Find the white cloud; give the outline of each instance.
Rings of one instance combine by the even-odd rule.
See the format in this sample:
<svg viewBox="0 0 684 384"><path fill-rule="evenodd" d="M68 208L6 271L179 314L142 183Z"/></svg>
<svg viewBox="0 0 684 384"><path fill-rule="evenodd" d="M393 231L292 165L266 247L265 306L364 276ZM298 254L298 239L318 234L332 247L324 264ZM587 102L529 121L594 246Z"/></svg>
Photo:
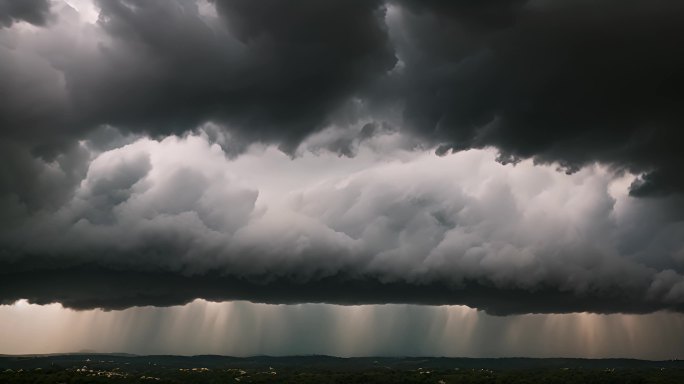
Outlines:
<svg viewBox="0 0 684 384"><path fill-rule="evenodd" d="M635 305L638 311L684 304L680 263L682 225L660 214L664 206L630 197L626 190L632 175L616 175L599 166L589 166L570 176L557 171L554 166L535 166L528 160L514 166L498 164L492 150L475 150L438 157L430 151L410 151L395 145L397 133L387 132L359 145L357 156L348 159L326 151L304 152L293 159L272 147L255 146L233 160L202 133L156 141L144 138L131 144L97 154L71 200L55 212L30 217L7 237L12 249L20 249L31 254L64 254L66 258L142 270L162 270L189 275L218 271L243 278L283 277L301 283L341 274L349 278L370 277L380 282L425 285L436 284L458 288L475 281L495 289L515 289L535 293L542 287L558 293L570 294L588 302L618 297L644 301ZM633 243L634 231L655 234L660 241ZM647 221L648 229L633 224L634 216Z"/></svg>

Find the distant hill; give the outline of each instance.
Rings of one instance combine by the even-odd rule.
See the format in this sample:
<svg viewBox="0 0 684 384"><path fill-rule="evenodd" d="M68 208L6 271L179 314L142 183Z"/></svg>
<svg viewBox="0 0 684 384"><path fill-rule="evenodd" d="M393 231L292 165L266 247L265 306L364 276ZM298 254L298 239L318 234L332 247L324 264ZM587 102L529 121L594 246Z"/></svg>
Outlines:
<svg viewBox="0 0 684 384"><path fill-rule="evenodd" d="M203 367L214 369L240 368L261 369L272 367L295 367L311 369L344 370L350 371L371 369L383 367L399 370L434 369L489 369L500 370L561 368L580 369L626 369L649 368L673 368L684 369L684 360L653 361L632 359L589 359L567 358L456 358L434 357L368 357L346 358L319 355L307 356L289 356L285 357L257 356L244 358L215 355L181 356L167 355L135 355L120 353L74 353L70 354L25 355L0 355L0 370L11 369L29 369L53 367L64 368L83 365L98 367L118 365L136 368L154 366L178 369L182 368Z"/></svg>

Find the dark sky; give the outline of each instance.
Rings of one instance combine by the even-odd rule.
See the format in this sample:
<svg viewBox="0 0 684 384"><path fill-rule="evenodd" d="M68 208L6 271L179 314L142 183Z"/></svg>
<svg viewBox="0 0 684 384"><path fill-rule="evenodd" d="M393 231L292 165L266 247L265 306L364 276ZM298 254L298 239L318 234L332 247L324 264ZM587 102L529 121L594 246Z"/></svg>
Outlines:
<svg viewBox="0 0 684 384"><path fill-rule="evenodd" d="M647 313L663 310L684 312L684 152L680 149L684 119L684 2L673 0L484 0L420 1L404 0L100 0L0 0L0 304L23 299L40 304L57 303L76 309L182 305L196 299L284 303L466 305L496 315L540 313Z"/></svg>

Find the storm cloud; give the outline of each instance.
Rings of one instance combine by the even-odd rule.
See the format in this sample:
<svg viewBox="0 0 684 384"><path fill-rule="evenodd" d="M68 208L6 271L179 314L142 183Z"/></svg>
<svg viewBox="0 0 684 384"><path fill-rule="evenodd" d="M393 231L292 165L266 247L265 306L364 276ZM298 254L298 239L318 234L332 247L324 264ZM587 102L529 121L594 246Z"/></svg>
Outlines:
<svg viewBox="0 0 684 384"><path fill-rule="evenodd" d="M400 1L389 22L402 68L388 79L386 87L403 98L405 123L421 134L445 144L442 150L495 147L501 152L501 161L509 162L530 157L541 163L558 162L570 173L583 165L598 161L644 175L632 185L632 193L641 197L684 192L680 171L684 163L678 143L682 141L681 128L684 122L682 94L684 55L677 47L682 43L684 6L678 1L529 1L505 0L501 1Z"/></svg>
<svg viewBox="0 0 684 384"><path fill-rule="evenodd" d="M0 2L0 96L0 145L0 302L60 303L78 309L183 304L197 298L278 303L319 302L345 304L380 303L463 304L495 314L592 311L598 313L684 311L684 198L682 140L682 23L684 5L674 1L461 1L239 0L187 1L145 0Z"/></svg>
<svg viewBox="0 0 684 384"><path fill-rule="evenodd" d="M578 311L643 313L662 309L683 310L684 296L681 219L668 213L672 202L644 201L628 195L629 176L618 176L595 165L568 176L551 166L534 166L529 160L514 167L496 163L494 151L470 151L438 158L433 153L390 149L401 136L393 132L367 141L353 159L327 152L290 159L274 147L254 148L232 161L203 134L157 141L146 139L96 155L71 199L55 211L44 211L18 219L3 232L2 298L7 304L23 297L38 303L59 302L72 308L121 308L137 305L169 305L186 303L198 297L216 301L239 299L270 303L322 302L344 304L384 303L463 304L495 314Z"/></svg>
<svg viewBox="0 0 684 384"><path fill-rule="evenodd" d="M59 23L38 31L4 29L0 90L12 97L0 106L4 140L13 139L48 159L102 124L161 137L194 129L200 124L212 120L233 134L232 148L240 150L255 141L275 143L291 154L306 136L332 125L353 125L361 119L385 120L440 147L440 151L496 146L506 163L530 157L541 163L559 162L568 172L597 161L641 175L632 187L632 194L647 196L682 192L680 142L684 53L680 51L684 7L678 1L521 1L324 1L150 1L120 0L95 2L100 16L92 23L84 22L72 8L60 2L53 6ZM49 2L0 2L6 25L19 18L43 26Z"/></svg>
<svg viewBox="0 0 684 384"><path fill-rule="evenodd" d="M292 151L303 137L327 124L329 114L357 92L368 82L393 67L395 58L383 24L384 9L378 1L306 1L284 2L219 1L210 4L191 1L152 1L118 0L97 2L99 17L94 24L81 22L77 11L62 4L59 25L40 31L8 31L4 66L0 68L6 92L15 96L0 112L4 136L24 142L48 155L67 143L102 125L113 125L120 129L160 136L194 129L201 123L214 120L234 129L243 140L275 142ZM36 85L25 87L27 81Z"/></svg>
<svg viewBox="0 0 684 384"><path fill-rule="evenodd" d="M24 21L32 24L41 26L46 24L49 18L50 12L50 4L49 0L2 0L0 3L0 27L9 27L13 24L19 21Z"/></svg>

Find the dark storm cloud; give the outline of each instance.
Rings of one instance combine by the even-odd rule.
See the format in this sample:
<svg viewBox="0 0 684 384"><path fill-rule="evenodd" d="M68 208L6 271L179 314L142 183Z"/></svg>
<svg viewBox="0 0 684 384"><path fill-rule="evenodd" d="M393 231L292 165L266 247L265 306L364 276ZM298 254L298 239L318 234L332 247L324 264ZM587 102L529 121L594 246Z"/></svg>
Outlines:
<svg viewBox="0 0 684 384"><path fill-rule="evenodd" d="M684 7L679 1L571 1L567 0L409 1L265 1L219 0L208 3L216 15L207 15L201 2L120 0L97 2L101 13L97 26L79 26L66 9L59 12L61 26L39 38L27 37L29 49L12 48L0 57L0 90L14 96L0 107L1 133L48 159L100 125L159 136L195 129L201 122L212 121L233 132L233 142L268 141L292 153L304 137L336 121L334 114L354 97L366 106L357 118L384 120L386 111L400 111L401 119L392 123L446 149L497 147L504 162L532 157L541 162L560 162L569 172L595 160L644 175L632 186L635 196L660 195L684 191L678 172L684 165L680 152L684 55L681 50ZM393 37L388 39L385 12L387 5L392 11L388 21ZM5 4L35 4L31 2L10 2ZM231 145L238 151L246 145Z"/></svg>
<svg viewBox="0 0 684 384"><path fill-rule="evenodd" d="M14 22L23 21L36 25L45 25L49 18L50 12L50 4L49 0L0 0L0 27L11 27Z"/></svg>
<svg viewBox="0 0 684 384"><path fill-rule="evenodd" d="M204 121L213 120L231 127L247 140L277 142L290 151L308 134L325 125L329 114L373 79L394 66L395 58L384 27L382 3L375 1L326 1L256 2L225 0L215 2L218 15L203 15L194 1L117 0L97 2L100 12L97 26L68 27L69 22L78 26L72 11L64 10L63 35L43 36L44 40L53 40L52 47L38 47L38 57L13 52L0 63L7 92L15 95L15 100L0 110L0 122L5 128L2 134L24 141L48 154L55 147L103 124L114 125L123 130L143 132L159 136L191 130ZM9 79L42 75L42 80L28 89L23 82ZM70 39L78 39L79 44L69 44Z"/></svg>
<svg viewBox="0 0 684 384"><path fill-rule="evenodd" d="M684 54L680 48L684 6L675 1L418 1L314 0L280 1L217 0L212 2L145 0L101 0L96 24L87 24L67 5L53 6L57 22L38 29L12 25L15 15L0 32L0 95L0 109L0 302L26 298L39 303L58 301L75 308L181 304L195 298L289 302L466 304L498 314L529 312L646 312L661 309L684 310L684 257L681 195L683 191L681 139ZM270 142L293 154L298 146L345 155L350 163L338 164L326 157L256 161L244 178L264 176L259 186L230 173L236 165L207 140L243 152L254 142ZM527 163L493 169L492 158L472 160L466 151L440 160L424 160L416 150L396 156L402 165L382 167L385 151L431 147L442 144L438 152L495 146L503 162L533 157L538 164L554 162L577 174L567 176ZM610 194L612 175L581 167L595 161L639 174L631 193L656 199L636 199ZM373 161L355 163L365 150ZM305 170L285 167L295 161Z"/></svg>
<svg viewBox="0 0 684 384"><path fill-rule="evenodd" d="M204 136L189 136L182 139L170 137L160 142L145 139L96 155L73 195L56 209L20 214L0 234L0 300L7 304L23 297L38 303L59 302L72 308L122 308L135 305L174 305L200 298L217 301L238 299L272 303L322 302L344 304L386 303L465 304L495 314L586 311L639 313L660 310L684 311L684 225L669 210L681 202L632 198L624 192L611 195L611 174L597 169L584 169L569 177L550 167L523 163L513 168L496 163L492 152L471 151L439 158L431 154L411 153L400 162L377 162L377 153L368 153L368 148L388 139L377 135L364 141L358 155L350 160L329 152L291 160L277 150L230 160Z"/></svg>
<svg viewBox="0 0 684 384"><path fill-rule="evenodd" d="M590 162L599 161L646 175L633 185L632 193L641 196L684 192L680 171L684 166L680 145L684 120L684 99L681 91L684 85L684 53L680 48L684 31L684 4L678 1L576 1L554 0L530 1L407 1L398 2L404 9L394 22L394 34L403 69L388 80L388 90L405 98L404 119L419 133L434 140L447 142L455 149L480 148L492 145L500 150L504 161L533 157L540 162L558 161L570 171Z"/></svg>
<svg viewBox="0 0 684 384"><path fill-rule="evenodd" d="M13 150L0 153L7 177L0 182L0 194L27 203L32 210L53 197L32 195L51 190L38 182L42 169L73 149L78 139L90 139L113 126L123 133L138 132L158 137L195 129L202 122L212 120L220 127L229 127L233 133L225 148L240 151L253 141L275 142L291 152L303 137L325 125L329 113L343 103L367 82L393 66L395 59L382 22L383 10L378 1L302 1L266 3L235 1L216 1L217 14L202 14L198 4L192 1L153 1L117 0L97 2L100 12L96 26L83 23L74 9L60 3L56 8L59 21L56 25L26 34L8 29L0 45L0 94L9 95L0 105L0 140ZM73 189L79 180L70 177L59 189ZM31 2L8 2L23 10ZM33 167L35 172L23 172L25 167Z"/></svg>
<svg viewBox="0 0 684 384"><path fill-rule="evenodd" d="M580 312L609 313L645 313L666 309L684 313L684 304L663 305L657 301L639 297L638 286L632 293L619 289L580 296L573 293L560 291L553 287L540 287L533 291L518 288L502 289L483 282L473 281L458 287L440 283L422 284L407 282L381 282L375 276L352 277L343 272L336 276L304 281L283 277L264 276L263 281L216 273L188 276L182 274L103 269L95 267L73 267L37 270L27 272L1 273L0 290L1 303L10 304L19 299L27 299L32 303L47 304L57 301L66 307L77 309L122 309L134 306L167 306L184 304L198 298L214 301L246 300L259 303L291 304L308 303L327 303L347 305L401 303L428 305L466 305L496 315L532 313L557 313Z"/></svg>

